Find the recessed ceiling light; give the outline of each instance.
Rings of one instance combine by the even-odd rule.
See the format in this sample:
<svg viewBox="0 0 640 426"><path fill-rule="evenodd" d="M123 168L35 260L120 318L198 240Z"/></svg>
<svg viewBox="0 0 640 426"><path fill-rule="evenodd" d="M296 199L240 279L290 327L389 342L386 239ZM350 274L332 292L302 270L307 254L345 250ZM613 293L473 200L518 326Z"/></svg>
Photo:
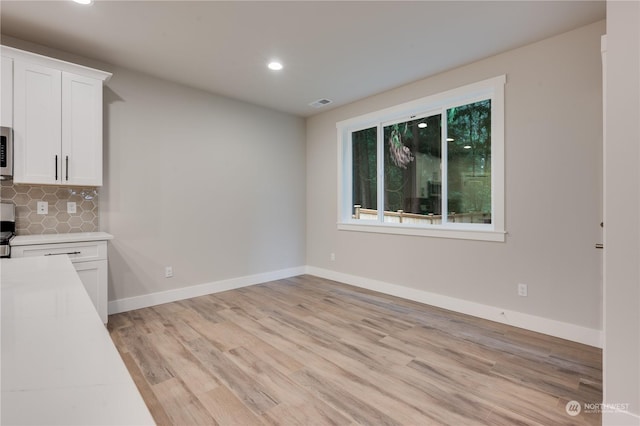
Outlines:
<svg viewBox="0 0 640 426"><path fill-rule="evenodd" d="M465 149L471 149L472 148L471 145L466 145L462 147Z"/></svg>
<svg viewBox="0 0 640 426"><path fill-rule="evenodd" d="M451 142L455 140L454 138L447 138L447 140L446 138L447 142Z"/></svg>
<svg viewBox="0 0 640 426"><path fill-rule="evenodd" d="M418 128L425 128L427 127L427 123L425 122L421 122L419 123L418 124Z"/></svg>
<svg viewBox="0 0 640 426"><path fill-rule="evenodd" d="M267 66L270 70L277 71L278 71L283 69L283 64L277 61L271 61Z"/></svg>
<svg viewBox="0 0 640 426"><path fill-rule="evenodd" d="M79 4L86 5L92 4L93 0L72 0L75 2Z"/></svg>

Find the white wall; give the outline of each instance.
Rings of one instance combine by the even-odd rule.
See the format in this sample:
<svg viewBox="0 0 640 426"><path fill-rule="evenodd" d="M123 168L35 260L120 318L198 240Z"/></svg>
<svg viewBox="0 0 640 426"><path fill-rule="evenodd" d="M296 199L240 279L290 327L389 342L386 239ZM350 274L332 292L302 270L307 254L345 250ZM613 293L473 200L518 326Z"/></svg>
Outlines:
<svg viewBox="0 0 640 426"><path fill-rule="evenodd" d="M101 228L115 236L109 252L110 299L119 299L177 288L303 266L305 261L305 170L304 121L300 118L188 88L117 67L105 90L105 184L101 191ZM164 278L164 267L173 266L174 278Z"/></svg>
<svg viewBox="0 0 640 426"><path fill-rule="evenodd" d="M604 402L610 404L629 404L630 415L618 413L606 413L603 417L603 425L640 425L640 181L640 18L640 6L639 2L607 1L607 63L605 108L607 125L605 174L606 190L605 213L605 292L604 305L605 311L604 328L605 332L604 361Z"/></svg>
<svg viewBox="0 0 640 426"><path fill-rule="evenodd" d="M405 287L584 327L597 333L601 328L601 253L593 245L601 240L602 99L600 37L604 32L604 22L599 22L547 40L495 56L307 119L307 264L316 269ZM491 77L506 73L506 225L508 232L506 243L498 243L337 231L337 157L336 122ZM529 284L529 297L516 296L517 283ZM336 261L330 261L331 252L336 253Z"/></svg>

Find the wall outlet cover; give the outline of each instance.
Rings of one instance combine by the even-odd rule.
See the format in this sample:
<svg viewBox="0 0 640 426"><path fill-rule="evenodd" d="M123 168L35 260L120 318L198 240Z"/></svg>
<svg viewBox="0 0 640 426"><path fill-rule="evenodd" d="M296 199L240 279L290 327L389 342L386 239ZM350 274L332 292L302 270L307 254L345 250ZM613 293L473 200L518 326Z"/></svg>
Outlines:
<svg viewBox="0 0 640 426"><path fill-rule="evenodd" d="M71 202L67 202L67 213L71 214L75 214L77 210L76 202L75 202L69 201Z"/></svg>
<svg viewBox="0 0 640 426"><path fill-rule="evenodd" d="M528 288L527 284L519 283L518 286L518 295L522 297L524 297L528 296Z"/></svg>
<svg viewBox="0 0 640 426"><path fill-rule="evenodd" d="M37 214L41 215L48 214L48 202L44 201L38 201L37 204Z"/></svg>

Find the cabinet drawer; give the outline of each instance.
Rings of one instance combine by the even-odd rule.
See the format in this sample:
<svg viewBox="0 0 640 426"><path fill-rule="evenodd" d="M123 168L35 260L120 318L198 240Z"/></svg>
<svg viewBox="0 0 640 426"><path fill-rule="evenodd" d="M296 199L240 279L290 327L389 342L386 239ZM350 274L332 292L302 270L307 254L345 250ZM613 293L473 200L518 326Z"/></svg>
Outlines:
<svg viewBox="0 0 640 426"><path fill-rule="evenodd" d="M92 242L68 243L63 243L39 245L28 245L12 247L11 257L54 256L67 255L73 263L98 260L107 259L107 245L106 241L94 241Z"/></svg>

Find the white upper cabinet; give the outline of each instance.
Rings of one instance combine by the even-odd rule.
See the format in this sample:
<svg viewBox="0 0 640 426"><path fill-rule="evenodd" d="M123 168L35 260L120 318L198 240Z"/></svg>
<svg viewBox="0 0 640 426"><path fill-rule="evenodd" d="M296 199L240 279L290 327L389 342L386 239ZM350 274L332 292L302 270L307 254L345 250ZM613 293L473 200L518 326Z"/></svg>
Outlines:
<svg viewBox="0 0 640 426"><path fill-rule="evenodd" d="M64 172L62 179L63 183L71 183L75 185L92 186L102 185L102 81L65 72L62 75L62 154L61 159L64 163L61 168Z"/></svg>
<svg viewBox="0 0 640 426"><path fill-rule="evenodd" d="M13 61L11 58L2 56L1 59L0 82L1 80L0 93L1 102L0 105L0 126L9 127L13 127Z"/></svg>
<svg viewBox="0 0 640 426"><path fill-rule="evenodd" d="M52 184L60 183L61 131L61 71L20 61L14 61L14 182L19 183Z"/></svg>
<svg viewBox="0 0 640 426"><path fill-rule="evenodd" d="M102 98L103 82L112 74L4 47L3 54L13 54L13 118L14 140L14 183L102 186Z"/></svg>

